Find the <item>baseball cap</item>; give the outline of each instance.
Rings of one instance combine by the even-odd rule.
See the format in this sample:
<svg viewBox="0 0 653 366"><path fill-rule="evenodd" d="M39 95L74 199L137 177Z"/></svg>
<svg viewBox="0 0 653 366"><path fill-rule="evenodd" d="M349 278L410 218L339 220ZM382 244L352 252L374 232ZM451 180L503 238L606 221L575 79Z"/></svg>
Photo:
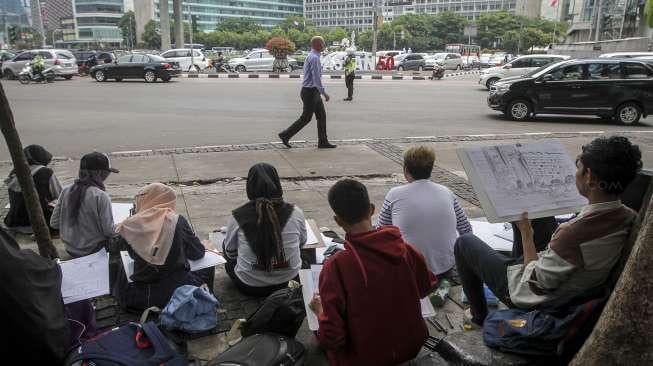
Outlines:
<svg viewBox="0 0 653 366"><path fill-rule="evenodd" d="M109 171L115 173L119 173L119 170L111 167L110 160L108 155L101 153L97 152L93 152L82 156L80 163L80 169L85 170L100 170Z"/></svg>

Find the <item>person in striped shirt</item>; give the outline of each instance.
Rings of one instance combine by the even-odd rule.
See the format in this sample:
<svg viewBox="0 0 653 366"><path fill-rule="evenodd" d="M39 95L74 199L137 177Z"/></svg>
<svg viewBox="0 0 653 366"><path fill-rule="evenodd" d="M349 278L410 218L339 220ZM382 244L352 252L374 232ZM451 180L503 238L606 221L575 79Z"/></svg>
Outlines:
<svg viewBox="0 0 653 366"><path fill-rule="evenodd" d="M377 221L377 226L393 225L398 227L405 241L415 246L424 256L430 270L439 277L450 278L458 282L455 268L454 245L458 236L467 233L472 233L472 228L466 215L455 196L447 187L433 182L430 178L435 160L435 153L432 148L424 146L416 146L408 149L404 155L404 174L408 184L393 188L387 193Z"/></svg>

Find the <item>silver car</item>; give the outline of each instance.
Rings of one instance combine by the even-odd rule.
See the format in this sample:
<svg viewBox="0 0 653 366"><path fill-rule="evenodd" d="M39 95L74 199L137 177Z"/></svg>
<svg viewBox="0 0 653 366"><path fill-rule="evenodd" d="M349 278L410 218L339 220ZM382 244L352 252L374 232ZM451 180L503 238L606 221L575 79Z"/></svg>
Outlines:
<svg viewBox="0 0 653 366"><path fill-rule="evenodd" d="M31 62L36 55L42 56L45 60L46 68L53 67L56 76L62 77L68 80L78 73L78 68L77 61L72 53L68 50L50 49L37 49L22 52L13 58L2 63L2 75L8 79L15 79L23 69L28 62Z"/></svg>
<svg viewBox="0 0 653 366"><path fill-rule="evenodd" d="M273 71L273 66L274 58L267 49L259 49L251 52L244 57L234 58L228 61L229 66L234 70L238 72L255 71ZM291 70L298 69L297 61L294 58L288 57L288 62Z"/></svg>

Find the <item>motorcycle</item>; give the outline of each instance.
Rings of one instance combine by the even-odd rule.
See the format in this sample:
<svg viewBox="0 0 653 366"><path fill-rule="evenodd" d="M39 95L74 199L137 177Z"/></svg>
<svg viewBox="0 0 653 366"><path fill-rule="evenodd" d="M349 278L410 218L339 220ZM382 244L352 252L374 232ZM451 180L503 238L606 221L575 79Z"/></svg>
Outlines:
<svg viewBox="0 0 653 366"><path fill-rule="evenodd" d="M55 76L54 67L50 67L45 69L40 73L34 73L31 64L27 63L21 72L19 73L18 78L19 82L24 85L28 84L31 82L46 82L50 83L55 81Z"/></svg>
<svg viewBox="0 0 653 366"><path fill-rule="evenodd" d="M215 69L216 74L222 72L226 73L230 73L234 71L232 69L227 62L222 61L220 62L213 59L209 59L207 67L206 66L205 71L211 69Z"/></svg>
<svg viewBox="0 0 653 366"><path fill-rule="evenodd" d="M429 79L431 80L438 79L438 80L443 78L445 73L445 68L441 64L436 62L434 65L431 77Z"/></svg>

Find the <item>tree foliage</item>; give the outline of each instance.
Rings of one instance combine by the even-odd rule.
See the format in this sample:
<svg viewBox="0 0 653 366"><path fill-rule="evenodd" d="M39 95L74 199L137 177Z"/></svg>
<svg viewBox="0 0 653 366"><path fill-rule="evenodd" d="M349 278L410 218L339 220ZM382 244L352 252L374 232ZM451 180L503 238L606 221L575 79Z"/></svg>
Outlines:
<svg viewBox="0 0 653 366"><path fill-rule="evenodd" d="M136 33L135 26L135 16L133 11L125 12L118 22L118 26L121 32L122 37L124 45L128 47L135 47L137 43Z"/></svg>
<svg viewBox="0 0 653 366"><path fill-rule="evenodd" d="M478 36L478 41L481 47L488 48L500 48L508 51L515 52L518 50L527 50L533 47L542 47L552 43L556 43L561 41L566 33L567 27L567 23L550 21L545 19L517 16L505 11L500 12L482 13L477 22Z"/></svg>
<svg viewBox="0 0 653 366"><path fill-rule="evenodd" d="M161 37L159 29L159 23L151 19L144 27L144 31L142 37L143 44L145 48L152 49L159 49L161 46Z"/></svg>

